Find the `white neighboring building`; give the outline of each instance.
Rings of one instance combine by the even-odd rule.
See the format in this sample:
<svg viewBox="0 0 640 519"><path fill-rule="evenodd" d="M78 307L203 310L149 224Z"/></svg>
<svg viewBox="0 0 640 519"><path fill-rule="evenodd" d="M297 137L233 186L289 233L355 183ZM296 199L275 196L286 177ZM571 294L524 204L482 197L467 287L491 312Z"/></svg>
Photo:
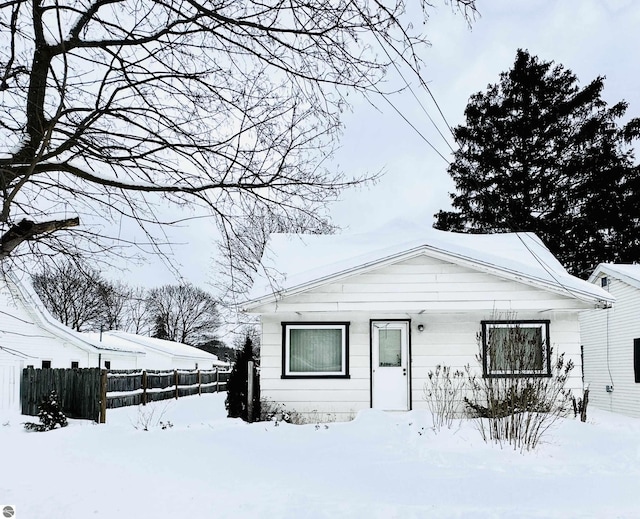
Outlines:
<svg viewBox="0 0 640 519"><path fill-rule="evenodd" d="M588 280L593 284L609 292L615 299L615 305L603 312L585 312L580 315L584 361L584 382L589 385L590 395L590 405L602 409L640 418L640 265L601 263L595 270Z"/></svg>
<svg viewBox="0 0 640 519"><path fill-rule="evenodd" d="M461 369L467 364L478 366L475 357L480 347L487 349L488 331L518 325L538 341L539 376L548 376L553 356L562 352L577 365L568 386L581 392L581 372L579 311L607 306L614 300L609 293L599 287L570 275L535 235L529 233L481 235L451 233L399 223L378 231L359 235L272 235L263 254L261 271L272 275L258 275L243 311L261 317L261 396L291 410L344 421L366 408L401 411L427 408L422 391L429 371L439 364ZM505 375L491 363L483 368L485 377Z"/></svg>
<svg viewBox="0 0 640 519"><path fill-rule="evenodd" d="M99 333L81 333L73 330L56 320L48 311L27 280L20 280L16 275L9 273L0 282L0 410L19 408L20 383L23 368L77 368L98 367L117 370L130 369L211 369L215 367L229 367L228 363L219 361L217 356L187 345L120 332L103 332L101 341Z"/></svg>
<svg viewBox="0 0 640 519"><path fill-rule="evenodd" d="M32 289L30 282L21 280L13 274L6 274L5 278L0 280L0 409L16 409L19 405L19 390L22 369L29 366L36 368L68 368L105 367L109 365L113 369L134 369L140 365L145 356L144 348L132 344L115 346L97 344L87 339L83 334L73 331L53 318Z"/></svg>
<svg viewBox="0 0 640 519"><path fill-rule="evenodd" d="M147 369L194 369L209 370L217 367L222 368L229 368L229 363L219 360L217 356L195 347L184 344L166 340L137 335L119 331L109 331L101 333L84 333L93 342L113 348L131 348L140 349L145 352L144 360L140 361L137 367Z"/></svg>

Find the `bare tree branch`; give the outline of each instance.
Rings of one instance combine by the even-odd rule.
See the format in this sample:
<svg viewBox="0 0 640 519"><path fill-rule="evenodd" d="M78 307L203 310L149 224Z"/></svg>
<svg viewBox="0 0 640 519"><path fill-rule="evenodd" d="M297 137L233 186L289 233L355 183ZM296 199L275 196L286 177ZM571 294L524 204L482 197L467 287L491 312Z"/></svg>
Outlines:
<svg viewBox="0 0 640 519"><path fill-rule="evenodd" d="M42 235L52 233L59 230L77 226L80 224L78 216L70 219L35 223L29 220L24 219L17 224L11 226L0 238L0 260L9 256L15 248L25 241L39 239Z"/></svg>
<svg viewBox="0 0 640 519"><path fill-rule="evenodd" d="M265 2L253 0L174 1L164 0L16 0L0 3L0 215L0 234L11 237L22 221L73 222L72 216L82 216L83 225L66 225L31 234L23 241L8 240L0 259L19 256L18 245L28 240L30 254L72 253L90 250L112 251L120 236L108 238L91 226L94 221L133 221L158 251L163 233L158 206L189 209L198 215L210 215L227 238L242 237L248 225L287 230L293 228L318 232L330 228L326 208L342 190L377 178L375 174L356 177L325 167L341 131L340 118L350 92L379 95L387 70L400 66L419 77L421 51L428 43L415 16L426 19L432 6L427 2L348 0L298 0ZM450 3L468 16L476 11L472 0L455 0Z"/></svg>

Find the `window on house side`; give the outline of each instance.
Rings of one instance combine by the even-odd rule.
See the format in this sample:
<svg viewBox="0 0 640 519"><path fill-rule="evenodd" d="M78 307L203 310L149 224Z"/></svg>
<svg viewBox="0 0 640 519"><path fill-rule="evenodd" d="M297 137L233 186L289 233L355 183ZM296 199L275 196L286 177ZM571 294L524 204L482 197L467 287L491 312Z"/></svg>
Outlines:
<svg viewBox="0 0 640 519"><path fill-rule="evenodd" d="M79 367L79 362L77 361L72 361L71 364L71 368L74 369L78 369Z"/></svg>
<svg viewBox="0 0 640 519"><path fill-rule="evenodd" d="M483 367L484 375L493 377L510 376L533 376L550 376L550 360L549 321L484 321L482 325L483 347Z"/></svg>
<svg viewBox="0 0 640 519"><path fill-rule="evenodd" d="M109 361L104 361L104 365L105 369L109 370L110 368L111 370L111 362Z"/></svg>
<svg viewBox="0 0 640 519"><path fill-rule="evenodd" d="M49 360L43 360L42 363L42 369L50 369L51 367L51 361Z"/></svg>
<svg viewBox="0 0 640 519"><path fill-rule="evenodd" d="M283 323L283 377L348 377L348 331L349 323L311 323L305 324L295 323Z"/></svg>

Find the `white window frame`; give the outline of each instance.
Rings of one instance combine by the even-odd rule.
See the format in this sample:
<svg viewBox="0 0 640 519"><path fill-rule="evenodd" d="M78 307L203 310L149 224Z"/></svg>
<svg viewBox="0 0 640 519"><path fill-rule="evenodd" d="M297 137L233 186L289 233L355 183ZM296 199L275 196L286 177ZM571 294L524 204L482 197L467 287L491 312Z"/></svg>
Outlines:
<svg viewBox="0 0 640 519"><path fill-rule="evenodd" d="M484 359L483 371L485 376L492 377L504 377L535 376L546 377L551 375L550 368L550 341L549 328L550 322L547 320L533 321L523 320L521 321L516 320L512 321L483 321L482 324L483 355ZM515 372L508 370L491 370L491 355L488 341L489 331L493 328L518 328L522 329L535 328L541 330L542 344L542 369L538 370L523 370Z"/></svg>
<svg viewBox="0 0 640 519"><path fill-rule="evenodd" d="M349 343L348 338L349 322L341 322L339 323L282 323L283 329L283 369L282 378L349 378L348 359L348 349ZM295 329L312 330L329 329L341 331L341 361L342 369L339 371L323 371L313 372L291 371L290 366L290 331Z"/></svg>

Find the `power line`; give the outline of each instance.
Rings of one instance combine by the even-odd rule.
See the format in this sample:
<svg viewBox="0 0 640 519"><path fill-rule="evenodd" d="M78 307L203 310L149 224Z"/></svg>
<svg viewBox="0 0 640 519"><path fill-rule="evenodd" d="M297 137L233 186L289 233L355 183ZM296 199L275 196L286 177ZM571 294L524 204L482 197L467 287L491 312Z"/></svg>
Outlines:
<svg viewBox="0 0 640 519"><path fill-rule="evenodd" d="M402 73L395 61L389 53L386 46L381 42L379 37L374 31L374 35L379 45L402 80L407 88L412 94L430 121L452 152L454 152L454 150L424 106ZM394 104L390 102L386 96L370 81L372 86L392 107L402 118L448 165L450 162L407 118ZM416 64L415 72L419 79L421 84L426 88L435 103L435 98L419 73ZM403 62L413 70L414 69L402 53L397 51L393 45L391 45ZM436 102L439 111L446 123L448 124L439 106ZM452 133L451 128L448 129Z"/></svg>
<svg viewBox="0 0 640 519"><path fill-rule="evenodd" d="M396 112L424 141L428 145L448 164L450 164L450 162L430 141L418 130L414 124L410 122L404 114L383 94L376 86L372 84L373 87L382 97Z"/></svg>

